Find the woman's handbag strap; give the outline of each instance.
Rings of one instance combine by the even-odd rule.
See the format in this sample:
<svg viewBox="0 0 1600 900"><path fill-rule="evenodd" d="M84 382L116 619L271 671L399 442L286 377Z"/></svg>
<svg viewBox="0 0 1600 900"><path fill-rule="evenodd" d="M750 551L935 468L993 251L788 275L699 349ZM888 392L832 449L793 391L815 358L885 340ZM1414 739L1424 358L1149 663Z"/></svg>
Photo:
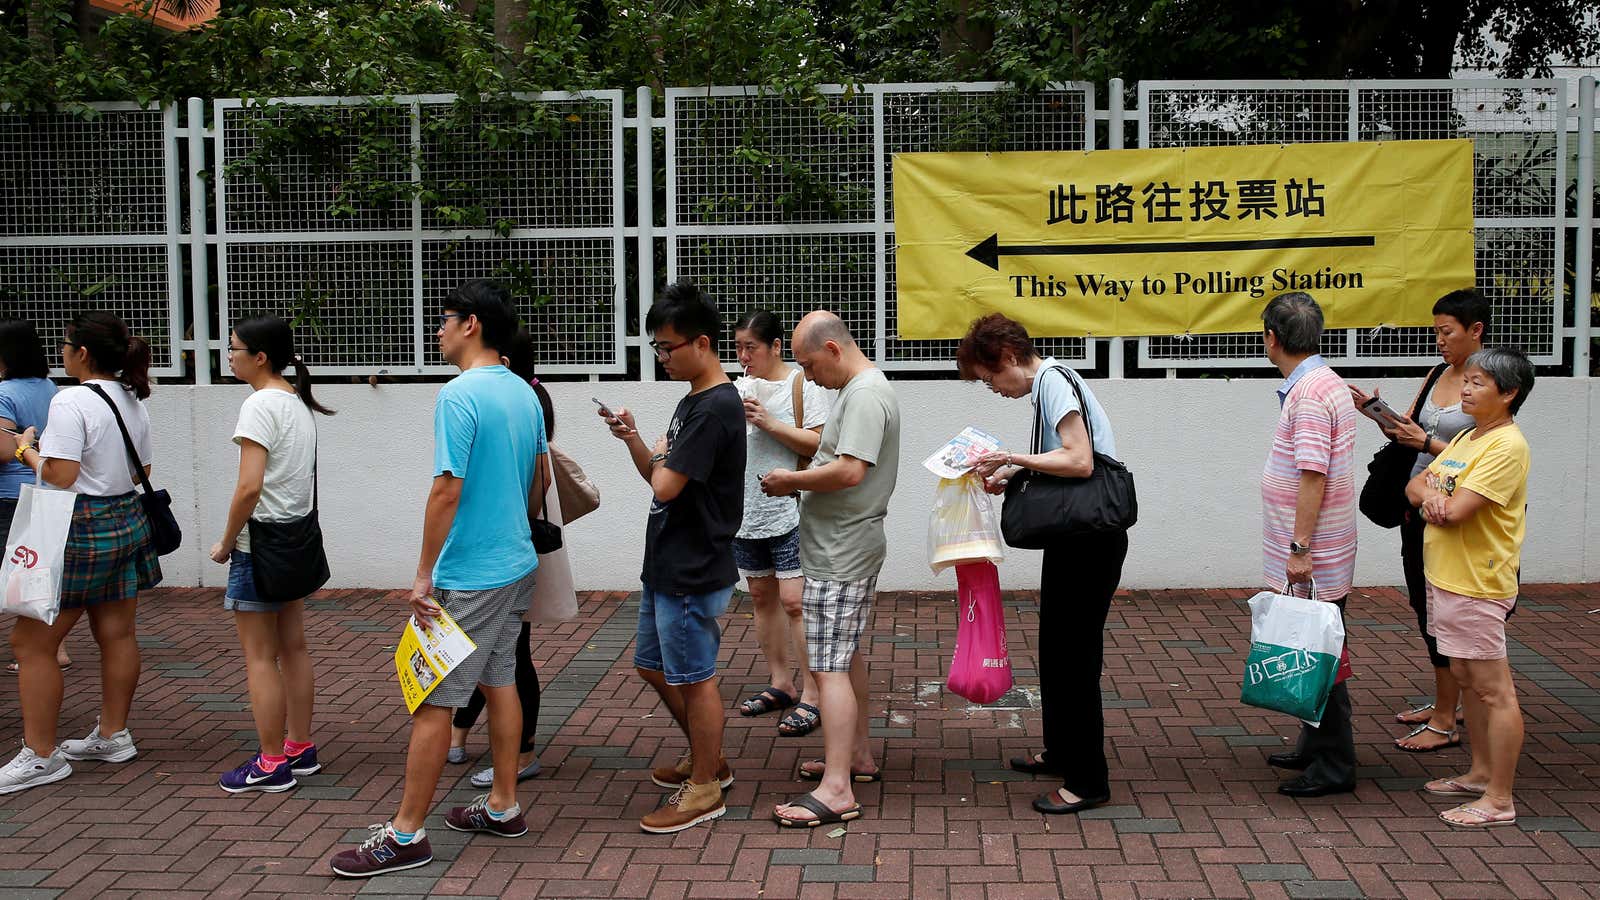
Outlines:
<svg viewBox="0 0 1600 900"><path fill-rule="evenodd" d="M127 454L132 464L132 473L138 480L146 494L153 493L154 490L142 465L139 461L136 449L124 421L116 404L100 385L85 382L84 386L96 393L110 406L122 436Z"/></svg>

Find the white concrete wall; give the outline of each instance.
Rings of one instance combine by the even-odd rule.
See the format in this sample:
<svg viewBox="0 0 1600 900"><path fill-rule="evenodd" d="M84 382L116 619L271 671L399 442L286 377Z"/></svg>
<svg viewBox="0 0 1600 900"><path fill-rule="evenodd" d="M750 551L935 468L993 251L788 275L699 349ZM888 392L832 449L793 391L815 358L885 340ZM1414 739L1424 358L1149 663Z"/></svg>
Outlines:
<svg viewBox="0 0 1600 900"><path fill-rule="evenodd" d="M1258 478L1276 414L1275 381L1261 379L1092 381L1113 421L1119 449L1138 478L1142 520L1133 533L1123 584L1129 588L1252 587L1261 583ZM318 420L322 430L321 498L334 586L393 587L408 585L414 571L432 450L431 416L437 385L324 385L317 396L340 413ZM1588 486L1600 476L1600 381L1540 380L1520 420L1535 450L1524 574L1529 582L1600 581L1600 490ZM578 586L585 589L637 588L648 494L623 451L594 415L590 396L638 411L642 430L656 435L685 389L681 384L604 383L551 384L558 411L557 441L582 464L602 490L602 507L567 530ZM204 558L222 523L234 481L236 454L228 438L247 388L160 386L150 402L157 439L156 482L171 490L185 530L186 545L164 561L168 585L223 585L226 570ZM941 381L897 381L904 424L900 484L888 517L890 556L880 581L884 589L951 589L953 575L932 576L925 559L925 521L934 478L919 466L922 458L966 423L989 428L1015 448L1027 442L1029 414L1025 401L1004 401L978 385ZM1368 585L1399 584L1398 534L1363 523L1356 582ZM1015 550L1001 570L1007 588L1036 586L1038 554ZM1363 466L1382 438L1364 421L1358 451ZM1412 380L1383 384L1386 396L1409 399L1419 384Z"/></svg>

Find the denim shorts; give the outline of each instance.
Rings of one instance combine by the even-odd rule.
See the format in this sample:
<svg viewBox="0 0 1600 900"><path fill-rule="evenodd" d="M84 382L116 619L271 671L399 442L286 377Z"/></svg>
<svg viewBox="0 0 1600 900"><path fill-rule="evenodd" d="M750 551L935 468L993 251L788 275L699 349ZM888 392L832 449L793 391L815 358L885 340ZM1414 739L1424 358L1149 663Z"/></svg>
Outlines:
<svg viewBox="0 0 1600 900"><path fill-rule="evenodd" d="M776 577L780 579L789 579L801 577L798 527L788 533L770 538L734 539L732 547L736 564L741 574L747 578Z"/></svg>
<svg viewBox="0 0 1600 900"><path fill-rule="evenodd" d="M293 601L272 602L260 600L257 595L253 579L253 556L249 553L235 549L231 553L227 587L223 603L224 610L240 612L279 612Z"/></svg>
<svg viewBox="0 0 1600 900"><path fill-rule="evenodd" d="M660 594L644 584L641 594L634 665L639 669L662 672L668 684L684 685L702 682L715 675L721 635L717 617L726 612L734 587L703 594Z"/></svg>

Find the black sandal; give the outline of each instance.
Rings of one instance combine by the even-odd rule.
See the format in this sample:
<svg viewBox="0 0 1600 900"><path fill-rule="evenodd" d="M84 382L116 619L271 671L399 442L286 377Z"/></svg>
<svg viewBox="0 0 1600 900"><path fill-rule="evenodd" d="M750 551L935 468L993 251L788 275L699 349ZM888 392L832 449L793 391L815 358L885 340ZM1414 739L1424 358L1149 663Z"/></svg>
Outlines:
<svg viewBox="0 0 1600 900"><path fill-rule="evenodd" d="M818 728L821 724L820 709L811 704L802 702L795 705L783 718L778 725L778 731L781 736L790 737L799 737L807 735Z"/></svg>
<svg viewBox="0 0 1600 900"><path fill-rule="evenodd" d="M1053 766L1044 760L1044 752L1024 756L1012 757L1009 762L1010 768L1016 771L1033 775L1058 774Z"/></svg>
<svg viewBox="0 0 1600 900"><path fill-rule="evenodd" d="M769 687L743 701L740 707L740 716L749 717L763 715L777 710L786 709L795 705L797 699L786 692L773 687Z"/></svg>
<svg viewBox="0 0 1600 900"><path fill-rule="evenodd" d="M1032 803L1033 808L1040 813L1052 815L1069 814L1075 813L1101 805L1109 801L1109 796L1090 799L1081 799L1077 802L1067 803L1061 797L1059 788L1034 799Z"/></svg>
<svg viewBox="0 0 1600 900"><path fill-rule="evenodd" d="M784 805L804 809L814 814L816 818L808 819L796 819L785 816L774 809L773 817L781 826L796 828L812 828L827 824L843 823L859 818L862 814L862 809L859 803L853 805L851 809L839 812L833 810L813 795L809 793Z"/></svg>

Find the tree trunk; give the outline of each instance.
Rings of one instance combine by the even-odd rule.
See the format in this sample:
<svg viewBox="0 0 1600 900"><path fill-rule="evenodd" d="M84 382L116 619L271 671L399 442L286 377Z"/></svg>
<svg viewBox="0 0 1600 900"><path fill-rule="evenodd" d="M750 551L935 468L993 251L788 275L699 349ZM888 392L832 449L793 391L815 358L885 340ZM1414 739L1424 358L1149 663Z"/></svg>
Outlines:
<svg viewBox="0 0 1600 900"><path fill-rule="evenodd" d="M968 16L978 4L978 0L954 0L955 20L941 32L939 41L942 54L953 61L958 72L965 74L982 71L994 40L994 28L991 22L973 22Z"/></svg>
<svg viewBox="0 0 1600 900"><path fill-rule="evenodd" d="M50 16L52 3L48 0L29 0L27 18L29 45L33 56L43 63L54 59L56 51L54 39L54 24Z"/></svg>
<svg viewBox="0 0 1600 900"><path fill-rule="evenodd" d="M495 0L494 9L495 14L494 31L496 42L509 52L508 69L514 69L520 64L526 48L526 34L524 27L528 12L528 0Z"/></svg>
<svg viewBox="0 0 1600 900"><path fill-rule="evenodd" d="M80 43L88 46L98 33L98 28L94 25L93 10L88 0L73 0L73 20L77 29Z"/></svg>
<svg viewBox="0 0 1600 900"><path fill-rule="evenodd" d="M1454 69L1455 52L1461 28L1467 17L1467 3L1463 0L1435 0L1425 4L1421 18L1422 27L1420 55L1421 63L1420 78L1448 79Z"/></svg>

